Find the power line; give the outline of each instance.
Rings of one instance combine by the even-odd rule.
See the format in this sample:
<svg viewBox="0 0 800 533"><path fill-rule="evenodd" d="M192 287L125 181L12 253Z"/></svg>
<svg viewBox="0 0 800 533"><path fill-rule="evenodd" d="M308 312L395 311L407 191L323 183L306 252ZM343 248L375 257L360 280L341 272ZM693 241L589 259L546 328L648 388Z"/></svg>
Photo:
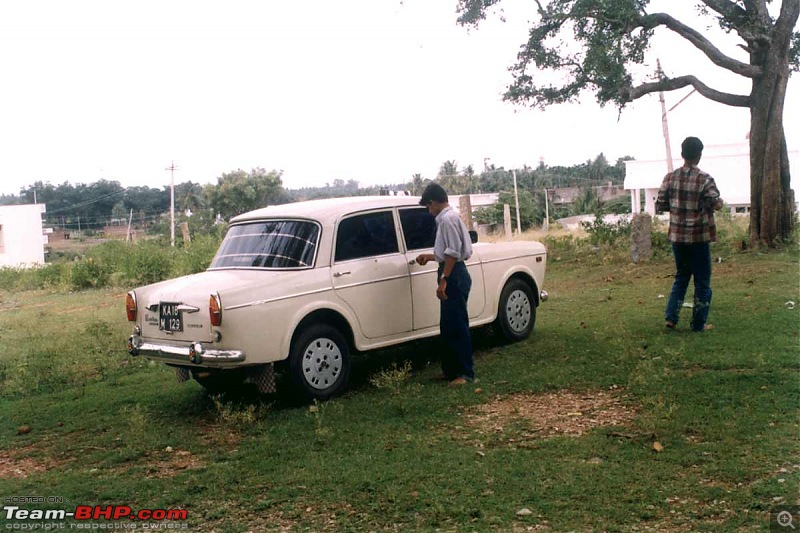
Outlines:
<svg viewBox="0 0 800 533"><path fill-rule="evenodd" d="M80 203L70 206L48 211L48 214L52 214L61 212L82 207L96 203L104 199L117 195L126 193L126 189L122 189L124 190L114 192L109 194L98 197L88 201Z"/></svg>

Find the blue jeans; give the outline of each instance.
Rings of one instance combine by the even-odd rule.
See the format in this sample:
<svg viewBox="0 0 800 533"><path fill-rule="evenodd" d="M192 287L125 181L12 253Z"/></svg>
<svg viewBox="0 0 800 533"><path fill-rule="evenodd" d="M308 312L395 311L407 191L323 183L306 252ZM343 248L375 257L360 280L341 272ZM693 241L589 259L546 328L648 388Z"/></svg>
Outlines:
<svg viewBox="0 0 800 533"><path fill-rule="evenodd" d="M677 324L690 279L694 278L694 304L692 314L691 330L696 331L702 331L707 320L712 297L711 283L711 256L709 243L698 243L690 244L672 243L676 267L676 274L665 312L666 320Z"/></svg>
<svg viewBox="0 0 800 533"><path fill-rule="evenodd" d="M471 278L464 262L457 262L447 280L445 292L447 296L447 300L440 300L440 337L447 346L441 359L443 373L450 380L460 377L470 380L474 379L473 356L473 347L469 326L467 302L471 286ZM437 284L444 265L440 264L437 277Z"/></svg>

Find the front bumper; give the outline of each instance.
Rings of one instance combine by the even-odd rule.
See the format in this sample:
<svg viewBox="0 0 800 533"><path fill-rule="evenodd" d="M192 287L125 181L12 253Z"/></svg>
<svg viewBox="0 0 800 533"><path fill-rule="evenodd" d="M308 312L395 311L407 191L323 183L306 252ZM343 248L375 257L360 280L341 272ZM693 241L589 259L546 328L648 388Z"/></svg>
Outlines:
<svg viewBox="0 0 800 533"><path fill-rule="evenodd" d="M224 366L231 363L237 364L246 361L246 355L243 351L207 349L201 342L193 342L187 346L178 346L146 342L138 335L134 334L128 338L128 352L133 356L142 355L176 363L209 364L213 366Z"/></svg>
<svg viewBox="0 0 800 533"><path fill-rule="evenodd" d="M543 302L548 300L549 299L549 295L548 291L544 290L541 290L540 293L540 302Z"/></svg>

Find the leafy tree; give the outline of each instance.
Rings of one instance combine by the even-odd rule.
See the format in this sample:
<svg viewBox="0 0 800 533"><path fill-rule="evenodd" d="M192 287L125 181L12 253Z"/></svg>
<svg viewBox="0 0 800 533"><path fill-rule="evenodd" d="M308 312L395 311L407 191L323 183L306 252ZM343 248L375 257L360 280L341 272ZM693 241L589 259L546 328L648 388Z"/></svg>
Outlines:
<svg viewBox="0 0 800 533"><path fill-rule="evenodd" d="M601 210L601 205L595 188L590 186L582 188L578 196L575 200L571 207L571 215L592 214L599 214Z"/></svg>
<svg viewBox="0 0 800 533"><path fill-rule="evenodd" d="M250 173L240 169L229 173L225 173L217 179L217 185L206 185L206 193L209 199L209 203L214 211L226 219L236 215L272 204L278 204L288 202L288 196L283 187L281 176L282 172L274 170L268 172L262 168L255 168Z"/></svg>
<svg viewBox="0 0 800 533"><path fill-rule="evenodd" d="M189 181L175 186L176 205L178 209L184 212L188 210L194 213L202 209L206 204L206 199L202 185Z"/></svg>
<svg viewBox="0 0 800 533"><path fill-rule="evenodd" d="M508 101L539 107L576 100L585 89L594 91L599 104L613 103L621 109L628 103L650 93L675 90L691 85L706 98L726 105L749 108L751 117L750 142L751 202L750 237L752 245L761 242L771 243L790 235L794 224L788 155L783 124L785 94L790 72L800 69L800 32L794 31L800 12L800 0L784 0L770 12L770 0L698 0L700 15L715 20L724 31L736 34L749 57L747 63L727 56L703 34L668 13L648 13L649 0L550 0L536 0L539 17L531 26L528 39L518 55L518 62L512 66L513 80L504 96ZM750 93L745 96L713 89L692 73L672 78L659 74L658 79L635 81L631 67L644 63L651 39L657 30L668 30L686 40L718 66L750 80ZM500 0L458 0L459 23L476 26ZM565 82L557 86L539 79L540 70L556 71ZM580 50L564 45L565 41L576 42Z"/></svg>
<svg viewBox="0 0 800 533"><path fill-rule="evenodd" d="M424 179L420 173L414 173L410 182L409 182L407 186L410 191L412 195L421 196L424 191L425 187L430 183L430 180Z"/></svg>

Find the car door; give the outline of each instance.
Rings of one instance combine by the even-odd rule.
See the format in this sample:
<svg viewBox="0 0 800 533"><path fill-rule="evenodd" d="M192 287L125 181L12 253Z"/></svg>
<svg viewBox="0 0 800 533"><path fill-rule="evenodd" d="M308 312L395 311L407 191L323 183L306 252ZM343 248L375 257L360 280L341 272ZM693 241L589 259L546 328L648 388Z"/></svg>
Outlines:
<svg viewBox="0 0 800 533"><path fill-rule="evenodd" d="M432 253L436 233L435 219L424 206L399 209L400 220L406 251L406 257L410 278L413 313L413 329L418 330L438 326L440 315L440 306L435 294L436 289L438 264L434 261L422 266L417 264L415 260L420 253Z"/></svg>
<svg viewBox="0 0 800 533"><path fill-rule="evenodd" d="M413 329L418 330L438 326L440 318L440 305L436 293L438 264L434 261L424 266L416 264L415 259L420 253L432 253L436 234L435 219L424 206L399 209L400 220L406 251L406 258L410 276L413 313ZM472 287L468 301L468 314L471 319L481 315L485 305L483 273L478 254L474 252L472 258L467 262L468 270L472 279Z"/></svg>
<svg viewBox="0 0 800 533"><path fill-rule="evenodd" d="M411 287L405 255L400 253L393 210L381 210L351 215L340 220L336 230L332 276L332 283L337 295L349 305L357 317L363 336L373 339L400 334L412 331Z"/></svg>

